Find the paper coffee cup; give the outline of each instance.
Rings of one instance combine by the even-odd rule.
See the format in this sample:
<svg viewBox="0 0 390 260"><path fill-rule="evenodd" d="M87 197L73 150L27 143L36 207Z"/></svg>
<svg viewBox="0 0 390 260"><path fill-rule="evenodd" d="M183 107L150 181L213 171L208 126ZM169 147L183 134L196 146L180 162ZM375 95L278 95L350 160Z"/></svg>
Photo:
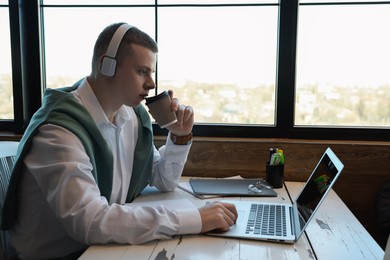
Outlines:
<svg viewBox="0 0 390 260"><path fill-rule="evenodd" d="M147 98L146 99L146 106L148 107L149 111L149 112L159 125L161 128L165 128L172 124L176 123L177 121L176 113L175 112L171 110L171 99L167 91L164 91L159 94L155 96Z"/></svg>

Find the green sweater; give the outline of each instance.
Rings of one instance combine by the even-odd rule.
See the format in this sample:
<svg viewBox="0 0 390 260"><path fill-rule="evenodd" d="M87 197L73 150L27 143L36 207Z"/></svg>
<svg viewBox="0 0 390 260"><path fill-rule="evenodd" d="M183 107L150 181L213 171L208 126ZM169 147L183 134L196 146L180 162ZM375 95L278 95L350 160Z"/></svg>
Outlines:
<svg viewBox="0 0 390 260"><path fill-rule="evenodd" d="M110 148L103 137L99 129L88 111L76 100L71 92L79 87L81 80L71 87L60 89L46 89L42 106L34 115L20 142L16 162L11 177L7 193L1 214L1 229L6 230L10 229L14 226L17 215L18 185L19 180L23 171L24 163L24 159L30 148L34 136L38 133L39 127L45 124L54 124L63 127L76 135L81 141L89 157L93 168L92 173L99 188L102 196L106 197L109 202L112 188L113 176L113 157ZM153 136L150 118L144 106L140 105L133 108L137 116L139 124L138 133L138 138L134 153L134 162L131 180L126 202L132 202L146 186L151 176L153 160Z"/></svg>

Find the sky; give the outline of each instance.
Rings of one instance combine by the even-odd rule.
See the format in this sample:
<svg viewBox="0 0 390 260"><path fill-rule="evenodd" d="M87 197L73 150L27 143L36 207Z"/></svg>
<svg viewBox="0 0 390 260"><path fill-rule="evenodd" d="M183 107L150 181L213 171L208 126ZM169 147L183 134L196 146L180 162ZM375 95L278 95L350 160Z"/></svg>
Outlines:
<svg viewBox="0 0 390 260"><path fill-rule="evenodd" d="M275 70L276 45L277 7L270 8L255 8L257 10L245 9L245 17L235 20L230 18L236 15L236 11L231 8L223 8L216 12L215 9L207 10L182 9L175 13L163 8L159 14L159 33L158 38L159 52L158 57L159 77L174 80L179 82L196 79L207 82L258 84L259 79L274 84ZM107 15L103 9L88 13L89 22L85 17L85 10L80 11L72 10L67 13L62 10L56 10L52 9L45 12L45 19L47 26L45 27L47 66L47 75L55 75L59 73L73 75L77 74L81 76L89 73L93 45L97 36L106 25L118 21L124 21L137 26L154 37L154 16L153 9L120 9L113 10ZM77 26L69 25L69 12L75 21L86 21ZM70 52L82 57L75 62L68 57ZM256 30L260 30L259 33L252 33ZM73 27L70 33L69 27ZM65 72L63 68L67 68Z"/></svg>
<svg viewBox="0 0 390 260"><path fill-rule="evenodd" d="M390 35L387 30L390 23L390 5L383 6L376 5L372 6L302 6L299 11L299 18L298 33L303 37L298 37L297 64L297 83L316 82L326 84L329 79L338 84L367 86L387 83L390 84L390 49L386 46L390 46Z"/></svg>
<svg viewBox="0 0 390 260"><path fill-rule="evenodd" d="M177 13L177 9L161 8L159 15L159 29L158 42L160 51L158 56L159 78L180 82L193 79L211 83L229 83L247 86L255 86L260 83L271 84L275 82L276 67L277 21L277 6L244 9L242 17L236 16L240 8L180 9ZM330 83L349 85L357 84L367 86L390 83L390 76L388 72L390 67L390 34L386 32L390 23L390 5L380 6L301 6L299 13L297 63L297 84L325 84ZM89 74L93 45L100 31L108 24L123 21L137 26L154 37L154 8L116 8L87 10L83 8L73 9L45 8L44 18L47 73L48 77L56 75L82 77ZM2 37L0 44L0 73L10 73L9 39ZM0 33L7 36L8 16L5 8L0 10Z"/></svg>

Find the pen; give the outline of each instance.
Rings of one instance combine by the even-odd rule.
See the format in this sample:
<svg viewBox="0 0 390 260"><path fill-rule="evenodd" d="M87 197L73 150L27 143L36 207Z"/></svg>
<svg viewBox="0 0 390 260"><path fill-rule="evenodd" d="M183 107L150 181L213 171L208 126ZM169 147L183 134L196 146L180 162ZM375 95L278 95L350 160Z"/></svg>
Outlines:
<svg viewBox="0 0 390 260"><path fill-rule="evenodd" d="M283 150L279 149L275 152L279 154L280 162L279 162L282 166L284 163L284 155Z"/></svg>
<svg viewBox="0 0 390 260"><path fill-rule="evenodd" d="M273 157L276 152L279 148L270 148L269 157L269 164L272 165Z"/></svg>
<svg viewBox="0 0 390 260"><path fill-rule="evenodd" d="M273 153L271 157L270 164L271 165L277 165L279 162L279 154L277 153Z"/></svg>
<svg viewBox="0 0 390 260"><path fill-rule="evenodd" d="M269 155L269 162L271 162L272 156L273 155L275 151L274 148L270 148Z"/></svg>
<svg viewBox="0 0 390 260"><path fill-rule="evenodd" d="M272 165L277 165L281 164L282 166L284 163L284 155L283 150L282 150L278 148L270 148L270 159L269 164Z"/></svg>

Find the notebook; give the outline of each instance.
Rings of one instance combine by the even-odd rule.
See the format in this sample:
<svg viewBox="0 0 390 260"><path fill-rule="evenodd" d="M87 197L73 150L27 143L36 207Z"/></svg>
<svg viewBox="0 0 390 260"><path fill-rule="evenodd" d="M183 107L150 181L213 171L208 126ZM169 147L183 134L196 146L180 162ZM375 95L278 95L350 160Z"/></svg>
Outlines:
<svg viewBox="0 0 390 260"><path fill-rule="evenodd" d="M231 227L229 231L225 232L213 232L207 233L210 235L241 238L289 243L295 243L300 237L311 220L331 188L339 176L344 166L331 149L327 148L303 188L293 204L269 203L257 201L228 201L235 204L238 212L238 218L236 224Z"/></svg>
<svg viewBox="0 0 390 260"><path fill-rule="evenodd" d="M208 195L231 196L266 196L268 197L273 196L277 196L277 194L268 183L264 180L259 178L257 179L249 179L239 178L241 179L233 178L191 178L189 182L192 188L193 192L197 195Z"/></svg>

